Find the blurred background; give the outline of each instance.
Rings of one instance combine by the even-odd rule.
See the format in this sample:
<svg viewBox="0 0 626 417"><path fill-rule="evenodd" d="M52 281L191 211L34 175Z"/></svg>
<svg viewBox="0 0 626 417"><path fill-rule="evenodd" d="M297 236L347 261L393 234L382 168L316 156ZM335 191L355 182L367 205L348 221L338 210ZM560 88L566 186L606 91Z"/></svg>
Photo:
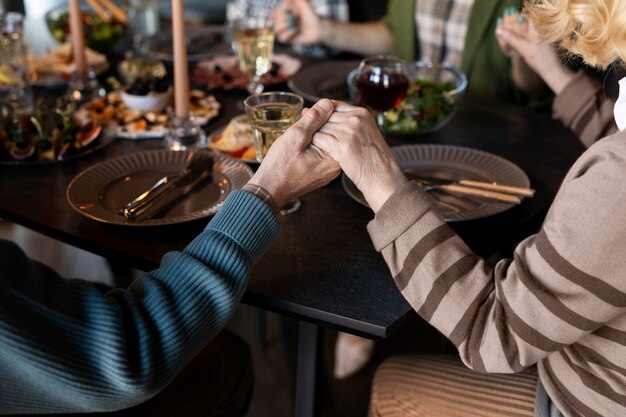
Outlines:
<svg viewBox="0 0 626 417"><path fill-rule="evenodd" d="M26 14L26 21L25 32L32 49L35 54L43 53L46 48L55 46L55 42L46 27L44 17L47 12L66 6L67 0L0 0L0 12L9 11L18 11ZM225 12L227 0L185 0L184 4L187 21L191 24L203 25L202 24L220 23L225 21ZM386 8L387 0L349 0L350 16L350 21L368 21L377 19L383 15ZM169 0L158 0L159 15L163 21L168 21L171 14ZM131 0L118 0L118 2L127 2Z"/></svg>

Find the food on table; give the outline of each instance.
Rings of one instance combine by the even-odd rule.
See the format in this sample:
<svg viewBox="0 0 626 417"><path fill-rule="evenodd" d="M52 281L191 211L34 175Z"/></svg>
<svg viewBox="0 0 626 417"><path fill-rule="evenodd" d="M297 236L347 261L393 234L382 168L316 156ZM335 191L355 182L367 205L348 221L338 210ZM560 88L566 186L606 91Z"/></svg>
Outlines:
<svg viewBox="0 0 626 417"><path fill-rule="evenodd" d="M37 56L30 55L28 59L29 65L29 69L31 72L31 81L36 82L39 80L51 80L55 79L62 80L69 80L76 70L76 66L73 57L71 43L64 43L54 50L48 51L46 54ZM85 54L87 65L97 73L104 71L108 66L108 62L106 56L91 49L87 48Z"/></svg>
<svg viewBox="0 0 626 417"><path fill-rule="evenodd" d="M169 88L169 84L165 76L157 78L155 77L146 78L140 77L135 79L130 86L125 89L128 94L135 95L141 95L141 96L160 93L167 92Z"/></svg>
<svg viewBox="0 0 626 417"><path fill-rule="evenodd" d="M198 62L192 72L192 81L197 84L209 89L222 89L226 90L235 89L245 89L249 81L249 75L245 73L240 69L237 57L233 55L216 56L212 59ZM288 78L297 72L302 63L297 59L285 54L275 54L272 59L272 65L268 73L264 74L260 79L262 84L276 84L286 82Z"/></svg>
<svg viewBox="0 0 626 417"><path fill-rule="evenodd" d="M215 135L210 147L227 153L232 157L239 158L246 160L256 160L256 153L254 147L254 138L251 126L245 114L234 117L228 124L222 133Z"/></svg>
<svg viewBox="0 0 626 417"><path fill-rule="evenodd" d="M449 93L455 90L456 87L454 82L436 82L426 79L419 79L410 83L406 96L402 102L396 108L389 110L386 114L385 127L387 131L398 133L412 133L418 131L426 131L434 127L446 118L454 111L456 103L459 97Z"/></svg>
<svg viewBox="0 0 626 417"><path fill-rule="evenodd" d="M91 11L83 10L81 14L81 18L83 22L85 41L88 47L100 52L109 52L114 46L124 35L126 29L126 25L118 20L106 19L105 16ZM70 19L68 10L56 10L46 14L45 19L49 30L52 35L58 42L62 43L67 41L70 33Z"/></svg>
<svg viewBox="0 0 626 417"><path fill-rule="evenodd" d="M31 162L60 160L75 155L92 146L99 138L102 128L93 119L78 119L75 104L62 101L58 101L54 108L49 108L38 103L35 113L30 116L24 115L2 119L0 126L0 155L3 160L18 160Z"/></svg>
<svg viewBox="0 0 626 417"><path fill-rule="evenodd" d="M128 87L122 93L122 98L128 108L145 112L159 112L165 108L171 100L169 84L164 76L161 78L147 78L149 79L138 78Z"/></svg>
<svg viewBox="0 0 626 417"><path fill-rule="evenodd" d="M103 126L114 124L117 128L117 134L123 137L148 136L160 136L164 134L174 113L171 103L161 111L156 112L152 111L148 112L128 108L123 99L121 91L113 91L103 98L97 98L83 105L77 112L77 117L86 120L95 120ZM190 110L197 123L201 125L206 123L218 114L221 105L214 97L199 90L190 90Z"/></svg>
<svg viewBox="0 0 626 417"><path fill-rule="evenodd" d="M1 64L0 62L0 86L4 85L13 84L17 83L17 80L13 70L10 66Z"/></svg>

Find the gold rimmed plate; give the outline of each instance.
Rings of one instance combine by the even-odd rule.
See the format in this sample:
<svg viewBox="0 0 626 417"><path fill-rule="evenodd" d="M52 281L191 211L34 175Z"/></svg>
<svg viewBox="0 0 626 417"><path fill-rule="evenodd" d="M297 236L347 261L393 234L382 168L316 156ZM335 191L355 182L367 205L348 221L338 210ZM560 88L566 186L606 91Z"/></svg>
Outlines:
<svg viewBox="0 0 626 417"><path fill-rule="evenodd" d="M71 207L83 216L103 223L137 227L154 226L176 224L205 218L216 213L229 193L242 187L252 176L252 169L244 163L214 151L213 179L200 183L190 192L170 206L157 217L137 220L127 220L118 210L147 189L164 176L181 172L188 162L189 151L176 152L165 150L153 150L120 156L95 165L77 175L69 184L66 194L67 200Z"/></svg>

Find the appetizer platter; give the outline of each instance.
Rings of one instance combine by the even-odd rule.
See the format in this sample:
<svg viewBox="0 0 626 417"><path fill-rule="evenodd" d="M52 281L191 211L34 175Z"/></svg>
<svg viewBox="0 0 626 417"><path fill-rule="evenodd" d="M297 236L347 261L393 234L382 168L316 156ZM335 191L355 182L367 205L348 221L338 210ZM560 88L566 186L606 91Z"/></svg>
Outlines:
<svg viewBox="0 0 626 417"><path fill-rule="evenodd" d="M7 165L47 164L67 161L90 153L108 144L113 140L113 136L104 130L97 120L89 118L78 118L75 103L65 102L60 100L51 108L38 103L34 114L0 119L0 164Z"/></svg>
<svg viewBox="0 0 626 417"><path fill-rule="evenodd" d="M57 48L42 55L29 55L28 59L29 71L29 77L33 85L39 87L65 87L72 75L76 70L76 66L74 60L70 43L63 43ZM96 74L100 74L109 68L109 64L106 56L91 49L87 48L85 51L85 55L87 66L93 70Z"/></svg>
<svg viewBox="0 0 626 417"><path fill-rule="evenodd" d="M171 104L171 94L167 93L164 109L151 111L129 107L128 95L125 100L123 91L118 90L109 93L106 97L92 100L83 105L77 112L77 117L81 120L95 120L99 125L108 126L114 129L116 137L131 139L145 139L162 137L165 133L168 125L174 113ZM194 119L200 126L205 124L219 113L220 104L214 97L199 90L190 90L190 108ZM147 98L152 97L146 94Z"/></svg>
<svg viewBox="0 0 626 417"><path fill-rule="evenodd" d="M225 127L216 130L209 136L209 147L218 150L227 154L231 157L250 163L259 163L256 159L256 152L254 146L254 138L252 128L245 114L234 117Z"/></svg>
<svg viewBox="0 0 626 417"><path fill-rule="evenodd" d="M236 55L220 55L208 60L204 60L197 63L192 73L191 80L196 84L210 90L217 89L229 90L234 89L245 89L249 81L249 76L240 69ZM261 77L261 83L267 85L284 83L300 69L301 65L301 61L291 56L284 54L275 54L272 59L272 67L269 72Z"/></svg>

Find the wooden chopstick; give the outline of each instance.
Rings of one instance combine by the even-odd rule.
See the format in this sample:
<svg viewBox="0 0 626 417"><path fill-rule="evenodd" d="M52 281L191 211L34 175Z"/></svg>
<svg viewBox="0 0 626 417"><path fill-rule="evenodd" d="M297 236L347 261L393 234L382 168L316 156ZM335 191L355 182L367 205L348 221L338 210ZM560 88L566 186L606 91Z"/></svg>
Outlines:
<svg viewBox="0 0 626 417"><path fill-rule="evenodd" d="M491 191L474 187L452 184L446 185L437 185L432 187L454 193L465 195L481 197L515 204L520 204L521 202L520 198L514 195Z"/></svg>
<svg viewBox="0 0 626 417"><path fill-rule="evenodd" d="M125 25L127 24L127 18L126 14L123 9L115 4L110 0L91 0L97 2L100 6L109 11L113 19Z"/></svg>
<svg viewBox="0 0 626 417"><path fill-rule="evenodd" d="M459 180L457 184L463 185L499 192L519 195L527 197L534 197L535 189L530 188L511 186L485 182L470 180Z"/></svg>

